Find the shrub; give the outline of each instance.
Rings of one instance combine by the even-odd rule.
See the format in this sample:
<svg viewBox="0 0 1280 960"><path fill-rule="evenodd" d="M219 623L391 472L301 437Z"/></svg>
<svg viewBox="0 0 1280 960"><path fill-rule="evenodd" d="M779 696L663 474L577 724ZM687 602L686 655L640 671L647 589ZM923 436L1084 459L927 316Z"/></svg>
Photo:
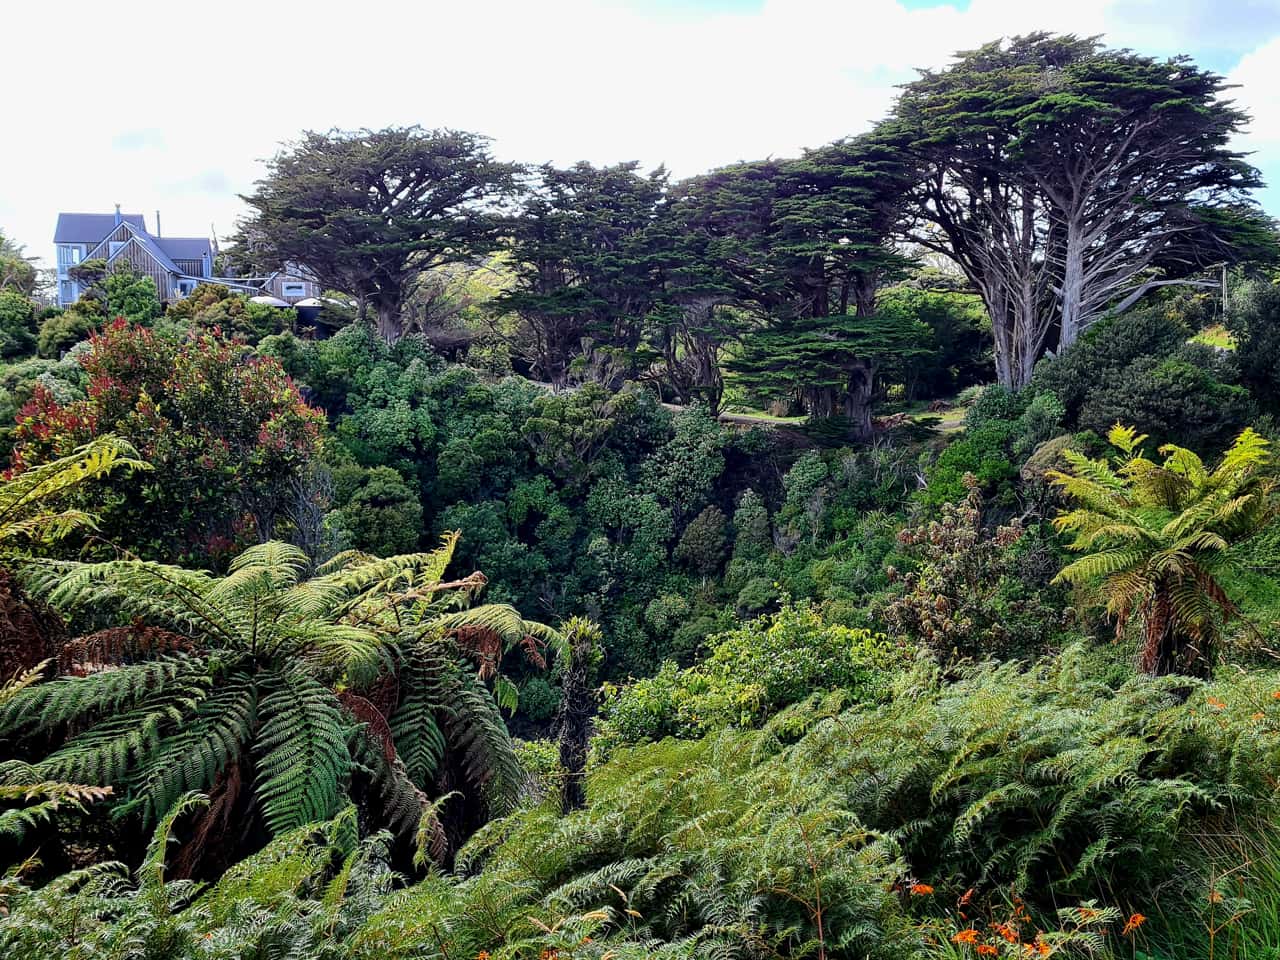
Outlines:
<svg viewBox="0 0 1280 960"><path fill-rule="evenodd" d="M606 744L633 742L672 734L688 736L726 725L753 726L781 707L802 700L816 690L845 689L858 698L874 698L882 692L886 670L899 655L884 638L863 630L828 624L809 603L787 604L778 613L752 620L712 639L708 658L690 669L679 670L671 663L664 664L657 676L622 687L606 686L602 740Z"/></svg>
<svg viewBox="0 0 1280 960"><path fill-rule="evenodd" d="M713 574L723 562L727 546L725 533L726 519L719 507L712 505L705 508L691 520L679 538L674 553L676 559L686 564L695 572L705 577Z"/></svg>
<svg viewBox="0 0 1280 960"><path fill-rule="evenodd" d="M12 290L0 289L0 356L7 357L26 355L34 352L36 348L36 330L35 305L30 299Z"/></svg>
<svg viewBox="0 0 1280 960"><path fill-rule="evenodd" d="M889 574L895 590L878 602L876 613L890 629L926 647L944 664L956 657L980 659L1041 652L1060 637L1070 623L1063 591L1043 586L1056 573L1056 555L1015 520L989 534L982 525L982 497L977 481L969 476L967 498L959 503L944 504L938 518L907 525L898 532L898 543L915 566L905 572L890 567Z"/></svg>
<svg viewBox="0 0 1280 960"><path fill-rule="evenodd" d="M118 320L92 339L91 348L77 359L89 382L87 398L63 402L46 388L38 387L18 416L14 467L53 459L95 437L110 433L130 440L155 470L147 475L114 482L92 506L101 519L102 537L159 559L189 557L203 563L222 555L255 532L268 537L294 494L293 483L319 447L321 416L302 401L296 389L274 360L246 357L239 346L206 334L179 342Z"/></svg>
<svg viewBox="0 0 1280 960"><path fill-rule="evenodd" d="M417 495L396 471L388 467L377 467L366 470L341 507L342 527L347 531L352 546L380 556L388 556L410 552L416 547L423 532L423 509Z"/></svg>

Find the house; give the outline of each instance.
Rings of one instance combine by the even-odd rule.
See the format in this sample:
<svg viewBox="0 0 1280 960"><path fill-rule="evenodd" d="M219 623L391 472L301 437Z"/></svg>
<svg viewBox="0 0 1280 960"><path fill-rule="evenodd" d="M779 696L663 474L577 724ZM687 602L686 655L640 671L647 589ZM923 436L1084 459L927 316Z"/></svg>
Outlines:
<svg viewBox="0 0 1280 960"><path fill-rule="evenodd" d="M84 290L70 273L71 269L88 260L103 259L113 268L129 267L154 281L161 301L168 302L186 297L202 282L226 286L250 296L268 295L292 304L300 300L320 296L320 285L301 269L293 267L262 277L227 277L214 275L215 248L207 238L165 237L160 234L158 211L155 234L149 233L143 215L121 213L118 204L114 214L59 213L54 240L57 252L57 303L61 308L77 301Z"/></svg>

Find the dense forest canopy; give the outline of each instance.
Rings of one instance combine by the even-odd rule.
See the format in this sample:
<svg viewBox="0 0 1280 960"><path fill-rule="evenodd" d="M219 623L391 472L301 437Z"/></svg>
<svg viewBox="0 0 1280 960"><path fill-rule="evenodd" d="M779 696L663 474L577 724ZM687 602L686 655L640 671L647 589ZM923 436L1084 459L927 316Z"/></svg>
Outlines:
<svg viewBox="0 0 1280 960"><path fill-rule="evenodd" d="M619 960L638 957L1202 960L1280 957L1280 579L1280 272L1276 228L1251 199L1260 176L1233 144L1247 123L1222 78L1183 57L1162 60L1086 38L1039 33L984 45L909 83L875 128L789 156L746 161L681 180L634 163L526 166L498 161L482 134L416 127L305 133L268 163L223 267L303 270L326 288L319 306L271 307L212 282L164 303L151 279L96 259L73 267L85 293L65 310L43 305L40 275L17 242L0 237L0 955L134 958L265 957Z"/></svg>

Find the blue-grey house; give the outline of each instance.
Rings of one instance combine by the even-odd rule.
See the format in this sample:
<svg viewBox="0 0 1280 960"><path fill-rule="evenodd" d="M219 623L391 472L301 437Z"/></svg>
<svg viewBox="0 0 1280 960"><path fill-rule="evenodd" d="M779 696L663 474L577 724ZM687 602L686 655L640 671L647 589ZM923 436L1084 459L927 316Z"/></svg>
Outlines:
<svg viewBox="0 0 1280 960"><path fill-rule="evenodd" d="M115 214L59 213L54 240L57 252L57 305L65 307L79 298L82 289L69 274L71 268L87 260L101 259L114 266L129 266L140 274L151 277L155 283L161 300L168 301L185 297L201 282L218 282L255 292L249 284L225 278L215 278L213 271L214 249L208 238L168 237L150 234L142 214L120 214L118 206Z"/></svg>
<svg viewBox="0 0 1280 960"><path fill-rule="evenodd" d="M168 302L186 297L202 282L226 286L248 295L269 295L291 303L320 296L320 286L305 270L291 265L266 277L220 277L214 275L215 248L207 238L161 236L158 221L156 234L149 233L143 215L121 213L118 206L113 214L59 213L54 240L57 252L57 304L63 308L79 299L82 289L70 273L71 268L87 260L102 259L115 269L127 266L155 282L160 300Z"/></svg>

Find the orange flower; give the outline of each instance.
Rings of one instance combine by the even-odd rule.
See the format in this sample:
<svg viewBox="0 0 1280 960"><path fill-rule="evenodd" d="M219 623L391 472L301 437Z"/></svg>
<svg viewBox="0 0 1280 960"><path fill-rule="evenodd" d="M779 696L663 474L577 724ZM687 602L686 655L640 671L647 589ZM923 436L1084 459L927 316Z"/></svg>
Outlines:
<svg viewBox="0 0 1280 960"><path fill-rule="evenodd" d="M485 950L481 950L476 956L475 960L490 960L490 953Z"/></svg>
<svg viewBox="0 0 1280 960"><path fill-rule="evenodd" d="M1211 890L1208 897L1209 903L1214 904L1220 903L1224 900L1222 894L1216 890Z"/></svg>
<svg viewBox="0 0 1280 960"><path fill-rule="evenodd" d="M965 906L969 904L973 897L975 892L974 888L970 887L961 897L958 902L958 906Z"/></svg>
<svg viewBox="0 0 1280 960"><path fill-rule="evenodd" d="M1251 719L1255 721L1260 721L1265 719L1265 714L1261 712L1256 712L1251 715Z"/></svg>
<svg viewBox="0 0 1280 960"><path fill-rule="evenodd" d="M1129 917L1122 930L1122 935L1126 936L1136 931L1148 919L1140 913L1134 913Z"/></svg>
<svg viewBox="0 0 1280 960"><path fill-rule="evenodd" d="M1019 939L1019 935L1016 929L1012 925L1005 923L997 923L993 925L993 930L1000 936L1010 943L1016 943Z"/></svg>
<svg viewBox="0 0 1280 960"><path fill-rule="evenodd" d="M1272 694L1273 699L1280 700L1280 690L1275 690Z"/></svg>
<svg viewBox="0 0 1280 960"><path fill-rule="evenodd" d="M1216 697L1211 696L1207 698L1207 702L1210 707L1215 710L1224 710L1227 703Z"/></svg>
<svg viewBox="0 0 1280 960"><path fill-rule="evenodd" d="M989 944L979 944L976 949L977 954L981 956L998 956L999 950L996 946Z"/></svg>
<svg viewBox="0 0 1280 960"><path fill-rule="evenodd" d="M934 887L930 885L922 883L913 883L909 889L910 895L920 896L929 895L934 893Z"/></svg>
<svg viewBox="0 0 1280 960"><path fill-rule="evenodd" d="M951 939L953 943L962 944L972 944L977 942L979 937L978 929L968 928L957 932Z"/></svg>
<svg viewBox="0 0 1280 960"><path fill-rule="evenodd" d="M1033 943L1025 945L1025 951L1028 957L1049 957L1052 953L1052 948L1042 940L1038 939Z"/></svg>

